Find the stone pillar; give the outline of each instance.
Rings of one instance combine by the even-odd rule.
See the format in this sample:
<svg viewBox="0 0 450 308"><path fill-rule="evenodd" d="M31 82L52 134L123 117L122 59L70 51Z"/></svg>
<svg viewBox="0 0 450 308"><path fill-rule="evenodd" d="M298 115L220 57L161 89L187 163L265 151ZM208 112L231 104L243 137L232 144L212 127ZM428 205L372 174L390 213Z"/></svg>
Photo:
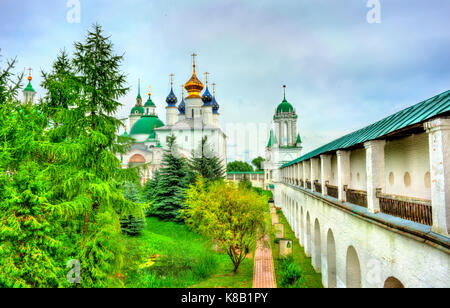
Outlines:
<svg viewBox="0 0 450 308"><path fill-rule="evenodd" d="M303 187L306 188L307 188L306 180L307 178L307 165L306 161L304 161L302 162L303 168L302 166L303 172Z"/></svg>
<svg viewBox="0 0 450 308"><path fill-rule="evenodd" d="M345 202L346 200L346 194L344 190L344 186L348 185L350 182L350 151L345 151L341 150L336 152L337 156L338 186L338 199Z"/></svg>
<svg viewBox="0 0 450 308"><path fill-rule="evenodd" d="M378 189L385 191L386 186L385 169L385 153L384 149L386 142L385 140L373 140L363 144L366 150L366 163L367 185L367 197L368 211L372 213L377 213L380 211L380 207L379 200L376 195Z"/></svg>
<svg viewBox="0 0 450 308"><path fill-rule="evenodd" d="M315 184L314 186L315 181L319 179L319 172L318 167L319 159L317 158L311 158L310 162L311 166L311 187L312 191L316 191Z"/></svg>
<svg viewBox="0 0 450 308"><path fill-rule="evenodd" d="M426 123L425 124L425 128L429 136L430 167L431 181L432 216L433 220L432 231L448 237L450 234L450 152L450 118L439 118Z"/></svg>
<svg viewBox="0 0 450 308"><path fill-rule="evenodd" d="M332 172L331 163L331 155L320 155L321 163L321 177L322 193L323 195L327 195L327 189L326 185L331 179Z"/></svg>

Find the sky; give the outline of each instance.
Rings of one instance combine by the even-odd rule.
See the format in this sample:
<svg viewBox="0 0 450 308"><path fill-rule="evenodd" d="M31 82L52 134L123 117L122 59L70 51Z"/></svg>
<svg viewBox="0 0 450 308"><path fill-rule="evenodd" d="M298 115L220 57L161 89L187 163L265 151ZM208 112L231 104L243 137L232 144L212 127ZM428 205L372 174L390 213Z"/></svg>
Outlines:
<svg viewBox="0 0 450 308"><path fill-rule="evenodd" d="M4 67L6 59L18 57L17 71L30 67L34 69L33 84L39 95L43 95L40 70L48 71L60 50L72 51L74 42L82 41L94 23L99 23L110 36L117 54L124 54L122 70L127 76L130 92L120 100L123 105L117 114L118 118L126 118L135 103L138 77L142 80L142 92L146 94L148 85L152 86L152 99L157 104L159 117L165 121L165 99L170 90L170 73L175 74L175 91L180 98L182 84L188 81L192 72L192 52L198 53L198 76L204 81L203 72L208 71L210 81L217 83L216 92L221 114L221 124L228 136L228 160L250 160L259 155L263 156L275 109L283 98L283 85L287 85L286 96L299 116L297 128L302 137L304 154L343 135L366 126L402 109L450 89L450 0L379 0L380 8L379 23L369 23L367 16L372 10L367 0L169 0L50 0L42 1L20 0L0 0L0 67ZM75 10L80 7L79 21Z"/></svg>

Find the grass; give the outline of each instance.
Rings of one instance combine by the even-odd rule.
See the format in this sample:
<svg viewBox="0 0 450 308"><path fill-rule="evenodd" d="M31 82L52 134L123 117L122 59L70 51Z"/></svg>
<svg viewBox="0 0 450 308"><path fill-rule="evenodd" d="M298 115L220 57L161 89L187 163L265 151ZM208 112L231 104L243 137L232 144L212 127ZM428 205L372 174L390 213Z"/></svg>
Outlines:
<svg viewBox="0 0 450 308"><path fill-rule="evenodd" d="M284 225L285 233L284 239L289 239L293 241L293 258L296 264L301 268L303 279L303 283L302 287L307 288L323 288L321 274L316 272L312 266L311 258L307 257L304 251L303 247L300 246L298 240L289 225L283 213L281 212L277 214L279 214L280 223ZM270 234L272 247L272 253L274 261L274 265L276 274L277 282L281 280L280 272L279 244L275 243L275 234L272 226Z"/></svg>
<svg viewBox="0 0 450 308"><path fill-rule="evenodd" d="M192 287L209 288L221 287L226 288L238 288L251 287L253 268L253 259L244 260L237 274L232 274L232 263L228 255L215 252L212 248L212 242L191 231L188 227L182 224L161 221L156 218L147 218L145 228L140 236L134 237L122 236L127 248L127 255L124 261L125 267L124 279L126 287L137 288L188 288Z"/></svg>

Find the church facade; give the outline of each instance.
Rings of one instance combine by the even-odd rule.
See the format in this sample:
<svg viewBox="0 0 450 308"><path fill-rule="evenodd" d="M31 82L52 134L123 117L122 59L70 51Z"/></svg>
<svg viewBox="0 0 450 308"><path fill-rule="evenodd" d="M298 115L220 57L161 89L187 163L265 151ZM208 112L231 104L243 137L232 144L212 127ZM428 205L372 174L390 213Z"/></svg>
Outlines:
<svg viewBox="0 0 450 308"><path fill-rule="evenodd" d="M144 184L148 179L152 178L157 170L162 167L162 160L164 149L166 149L169 136L175 135L177 151L182 157L189 158L198 153L202 139L206 138L212 154L220 158L226 168L226 136L220 126L219 119L219 111L220 107L216 99L214 83L212 94L209 89L208 78L208 73L205 73L205 86L197 76L195 60L196 55L193 53L193 73L190 79L184 86L180 103L173 90L173 75L171 75L171 90L166 100L166 123L161 120L156 113L156 106L151 97L150 91L147 100L144 104L139 90L135 105L131 110L129 118L131 129L129 135L126 131L124 136L133 138L134 142L130 151L120 157L124 168L141 166L141 180ZM184 98L184 88L189 94Z"/></svg>

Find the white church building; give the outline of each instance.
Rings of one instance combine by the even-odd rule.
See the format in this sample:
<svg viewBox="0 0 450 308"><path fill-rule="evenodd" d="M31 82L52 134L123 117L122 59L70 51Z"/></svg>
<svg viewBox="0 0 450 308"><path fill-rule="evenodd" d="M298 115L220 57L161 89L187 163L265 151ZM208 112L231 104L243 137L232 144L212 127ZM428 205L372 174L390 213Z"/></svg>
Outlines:
<svg viewBox="0 0 450 308"><path fill-rule="evenodd" d="M195 59L197 55L193 53L193 74L184 87L189 96L185 97L183 90L181 103L173 92L173 74L171 81L171 90L166 100L166 122L161 121L156 113L156 106L151 97L151 92L149 92L147 102L143 103L139 88L136 104L131 110L129 118L131 128L130 133L126 132L121 136L132 137L134 142L130 151L120 157L123 168L142 166L141 179L143 183L154 176L155 171L161 168L162 159L164 150L167 146L168 137L172 135L176 136L176 144L178 153L185 158L189 158L199 149L202 139L206 137L212 154L220 158L226 168L226 136L221 127L219 121L220 115L219 111L220 107L215 97L215 84L213 84L213 93L210 92L208 82L208 73L205 73L205 85L197 78Z"/></svg>

